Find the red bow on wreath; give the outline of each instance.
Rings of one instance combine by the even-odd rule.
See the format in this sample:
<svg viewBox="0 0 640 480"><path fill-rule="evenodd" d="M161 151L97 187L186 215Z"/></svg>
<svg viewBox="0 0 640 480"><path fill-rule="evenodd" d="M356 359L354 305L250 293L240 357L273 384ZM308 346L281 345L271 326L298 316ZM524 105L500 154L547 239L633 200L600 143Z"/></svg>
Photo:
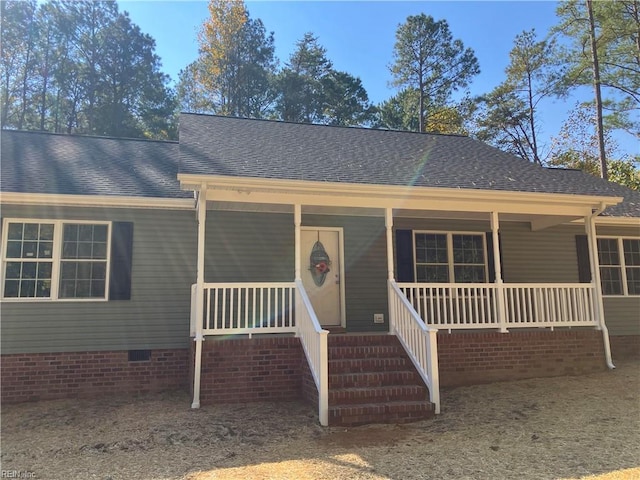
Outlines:
<svg viewBox="0 0 640 480"><path fill-rule="evenodd" d="M318 273L323 274L329 272L329 268L326 262L319 262L319 263L315 265L315 267L318 272Z"/></svg>

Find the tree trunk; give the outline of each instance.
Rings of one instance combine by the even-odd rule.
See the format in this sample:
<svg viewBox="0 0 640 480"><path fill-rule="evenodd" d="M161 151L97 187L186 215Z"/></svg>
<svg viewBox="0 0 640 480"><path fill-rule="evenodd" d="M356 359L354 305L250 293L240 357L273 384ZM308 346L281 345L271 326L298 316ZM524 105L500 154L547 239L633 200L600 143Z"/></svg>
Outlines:
<svg viewBox="0 0 640 480"><path fill-rule="evenodd" d="M590 33L594 89L595 93L596 125L596 131L598 139L599 157L601 176L604 180L608 179L608 174L605 149L605 144L603 124L603 110L601 92L600 75L597 48L595 22L593 12L592 0L586 0L587 12L588 12Z"/></svg>

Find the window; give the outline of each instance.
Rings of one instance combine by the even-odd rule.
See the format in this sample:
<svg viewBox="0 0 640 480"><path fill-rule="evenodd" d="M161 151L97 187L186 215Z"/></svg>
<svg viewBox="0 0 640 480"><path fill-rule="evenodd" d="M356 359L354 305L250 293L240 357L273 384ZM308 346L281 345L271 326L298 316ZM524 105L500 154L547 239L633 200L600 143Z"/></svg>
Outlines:
<svg viewBox="0 0 640 480"><path fill-rule="evenodd" d="M598 245L598 255L600 267L600 273L603 295L640 295L640 238L614 238L605 237L597 239Z"/></svg>
<svg viewBox="0 0 640 480"><path fill-rule="evenodd" d="M110 224L106 222L84 223L84 222L17 220L9 219L4 222L3 249L2 253L3 267L2 298L7 299L106 299L108 279Z"/></svg>
<svg viewBox="0 0 640 480"><path fill-rule="evenodd" d="M439 283L484 283L487 277L486 266L486 247L484 234L464 233L415 232L414 236L415 254L415 277L418 282Z"/></svg>

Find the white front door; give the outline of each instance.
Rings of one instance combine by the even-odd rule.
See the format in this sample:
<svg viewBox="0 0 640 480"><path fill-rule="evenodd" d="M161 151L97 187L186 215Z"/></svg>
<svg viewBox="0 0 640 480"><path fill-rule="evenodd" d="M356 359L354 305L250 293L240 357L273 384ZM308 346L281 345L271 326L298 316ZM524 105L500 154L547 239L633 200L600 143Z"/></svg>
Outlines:
<svg viewBox="0 0 640 480"><path fill-rule="evenodd" d="M301 227L301 272L303 284L318 318L322 326L338 326L343 325L343 295L342 274L343 270L341 257L342 247L342 230L336 228L314 227Z"/></svg>

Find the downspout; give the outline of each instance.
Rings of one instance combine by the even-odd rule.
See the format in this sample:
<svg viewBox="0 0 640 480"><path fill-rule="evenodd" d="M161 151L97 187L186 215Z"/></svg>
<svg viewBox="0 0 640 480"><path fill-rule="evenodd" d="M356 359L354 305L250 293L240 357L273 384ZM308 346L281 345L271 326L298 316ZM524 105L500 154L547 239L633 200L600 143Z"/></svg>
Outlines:
<svg viewBox="0 0 640 480"><path fill-rule="evenodd" d="M609 334L605 321L604 314L604 306L601 285L599 262L597 254L597 240L595 224L595 219L607 208L603 201L598 208L587 217L585 226L589 243L590 261L592 272L592 281L595 293L598 313L599 327L602 332L605 352L605 361L609 369L615 369L612 359Z"/></svg>

